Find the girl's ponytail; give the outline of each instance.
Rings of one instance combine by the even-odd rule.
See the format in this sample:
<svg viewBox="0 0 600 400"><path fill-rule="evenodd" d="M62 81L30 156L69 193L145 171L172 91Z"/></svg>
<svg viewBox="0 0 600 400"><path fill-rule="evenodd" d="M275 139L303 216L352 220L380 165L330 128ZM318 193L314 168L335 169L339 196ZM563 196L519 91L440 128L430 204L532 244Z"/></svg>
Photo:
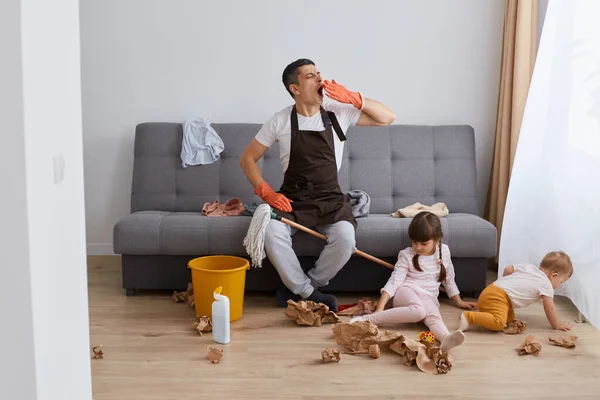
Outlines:
<svg viewBox="0 0 600 400"><path fill-rule="evenodd" d="M414 267L417 271L422 272L422 270L420 266L418 261L419 255L417 254L415 254L412 260L413 264Z"/></svg>
<svg viewBox="0 0 600 400"><path fill-rule="evenodd" d="M439 247L439 256L440 272L438 281L441 282L445 281L446 277L446 269L443 263L442 250L442 241L440 240L438 245Z"/></svg>

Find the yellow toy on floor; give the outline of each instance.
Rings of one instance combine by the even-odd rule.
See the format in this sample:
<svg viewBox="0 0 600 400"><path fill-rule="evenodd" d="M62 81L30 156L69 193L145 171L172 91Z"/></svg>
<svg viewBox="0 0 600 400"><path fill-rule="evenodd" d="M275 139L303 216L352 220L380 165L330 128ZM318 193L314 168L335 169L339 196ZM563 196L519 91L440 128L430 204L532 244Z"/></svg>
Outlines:
<svg viewBox="0 0 600 400"><path fill-rule="evenodd" d="M418 337L419 341L420 341L431 344L431 345L435 344L435 337L433 333L429 331L423 331L421 332L420 332Z"/></svg>

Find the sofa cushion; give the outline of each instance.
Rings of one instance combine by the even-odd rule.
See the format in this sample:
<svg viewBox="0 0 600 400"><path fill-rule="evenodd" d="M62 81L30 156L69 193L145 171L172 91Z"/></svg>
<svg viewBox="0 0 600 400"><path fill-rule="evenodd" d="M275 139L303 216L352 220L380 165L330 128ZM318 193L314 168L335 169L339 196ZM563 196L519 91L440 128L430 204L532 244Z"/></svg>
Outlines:
<svg viewBox="0 0 600 400"><path fill-rule="evenodd" d="M353 126L348 131L348 140L344 150L344 159L339 177L342 190L358 189L367 192L371 198L371 212L380 214L391 212L418 202L430 205L439 202L444 202L452 213L465 213L478 215L474 131L470 126L432 126L392 125L383 127L369 127Z"/></svg>
<svg viewBox="0 0 600 400"><path fill-rule="evenodd" d="M243 243L252 217L207 217L200 213L181 212L144 211L134 213L122 219L114 227L114 250L117 254L140 255L199 255L222 254L241 256L247 256ZM444 236L443 241L449 246L454 257L493 257L496 252L496 229L488 222L474 215L456 213L441 219ZM400 250L409 246L408 228L411 218L394 218L387 214L371 214L367 217L357 219L358 225L356 236L358 249L377 257L396 257ZM324 247L325 242L306 233L300 232L292 238L294 247L298 256L318 256Z"/></svg>
<svg viewBox="0 0 600 400"><path fill-rule="evenodd" d="M492 224L476 215L456 213L440 219L444 236L442 241L449 246L453 257L493 257L496 252L496 229ZM397 257L399 251L412 245L408 234L408 227L412 219L408 218L394 218L386 214L373 214L366 218L360 218L356 236L358 249L379 257Z"/></svg>
<svg viewBox="0 0 600 400"><path fill-rule="evenodd" d="M198 255L223 254L241 256L247 255L242 244L252 218L247 216L231 217L207 217L201 213L187 212L142 211L133 213L121 219L114 227L114 252L118 254L139 255Z"/></svg>
<svg viewBox="0 0 600 400"><path fill-rule="evenodd" d="M116 254L150 255L159 253L161 247L160 238L161 225L164 217L171 213L162 211L142 211L128 215L115 224L113 231L113 249Z"/></svg>

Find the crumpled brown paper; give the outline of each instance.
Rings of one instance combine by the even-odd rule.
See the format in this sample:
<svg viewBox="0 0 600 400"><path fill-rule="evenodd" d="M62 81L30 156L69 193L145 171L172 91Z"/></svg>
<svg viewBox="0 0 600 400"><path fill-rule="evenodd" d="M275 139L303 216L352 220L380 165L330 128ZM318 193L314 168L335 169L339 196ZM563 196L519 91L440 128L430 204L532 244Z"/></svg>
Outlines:
<svg viewBox="0 0 600 400"><path fill-rule="evenodd" d="M212 323L209 317L207 316L203 316L201 317L197 317L199 321L192 324L192 328L196 329L201 337L203 332L208 332L212 331Z"/></svg>
<svg viewBox="0 0 600 400"><path fill-rule="evenodd" d="M576 345L575 341L579 338L578 337L574 335L570 335L572 336L560 337L549 337L549 342L553 345L568 348L574 348Z"/></svg>
<svg viewBox="0 0 600 400"><path fill-rule="evenodd" d="M370 345L368 350L354 351L355 350L344 351L344 354L355 355L367 355L370 357L375 359L379 358L381 354L381 350L378 344L373 344L371 345Z"/></svg>
<svg viewBox="0 0 600 400"><path fill-rule="evenodd" d="M177 303L181 302L185 302L191 306L194 307L195 304L194 299L193 291L193 287L192 283L188 283L188 287L186 291L184 292L179 292L175 291L172 296L173 300Z"/></svg>
<svg viewBox="0 0 600 400"><path fill-rule="evenodd" d="M101 344L100 346L96 346L92 348L93 355L93 359L102 359L104 354L102 350L100 349L102 346Z"/></svg>
<svg viewBox="0 0 600 400"><path fill-rule="evenodd" d="M335 313L331 312L325 304L302 300L297 303L292 300L287 300L288 306L284 313L289 318L295 320L298 325L316 326L320 326L324 323L336 323L339 321L339 317Z"/></svg>
<svg viewBox="0 0 600 400"><path fill-rule="evenodd" d="M223 357L223 349L217 348L218 347L209 346L207 349L208 355L208 359L213 363L219 363Z"/></svg>
<svg viewBox="0 0 600 400"><path fill-rule="evenodd" d="M418 368L424 372L432 374L445 374L452 368L452 359L447 352L442 352L439 346L429 346L414 340L407 340L400 334L386 330L381 330L375 325L367 321L360 321L352 324L346 323L338 323L333 326L333 333L337 344L351 349L351 352L343 352L346 354L368 354L374 358L378 358L381 350L388 348L401 355L405 360L405 365L410 366L416 363Z"/></svg>
<svg viewBox="0 0 600 400"><path fill-rule="evenodd" d="M338 349L325 348L321 353L322 359L324 363L328 363L334 361L339 363L340 359L340 350Z"/></svg>
<svg viewBox="0 0 600 400"><path fill-rule="evenodd" d="M378 301L367 298L363 298L358 300L357 304L344 310L337 313L338 316L354 316L373 313L377 307Z"/></svg>
<svg viewBox="0 0 600 400"><path fill-rule="evenodd" d="M395 342L389 348L404 358L404 364L408 366L416 365L421 371L432 374L445 374L452 368L452 357L446 352L442 352L441 348L436 346L430 346L418 341L409 339Z"/></svg>
<svg viewBox="0 0 600 400"><path fill-rule="evenodd" d="M360 321L352 324L346 323L338 323L333 326L333 333L337 344L351 349L355 351L367 351L371 345L376 344L382 349L388 348L393 343L399 340L404 340L403 336L397 333L386 330L381 330L375 325L367 321Z"/></svg>
<svg viewBox="0 0 600 400"><path fill-rule="evenodd" d="M421 348L425 347L425 344L415 340L409 339L407 340L401 340L397 341L390 346L390 350L391 350L399 354L404 360L404 364L407 366L411 366L415 364L417 355Z"/></svg>
<svg viewBox="0 0 600 400"><path fill-rule="evenodd" d="M195 304L194 295L192 294L188 296L186 303L192 307L195 307Z"/></svg>
<svg viewBox="0 0 600 400"><path fill-rule="evenodd" d="M525 339L523 342L517 349L520 355L532 354L538 356L541 351L542 347L541 343L535 339L534 335L530 334Z"/></svg>
<svg viewBox="0 0 600 400"><path fill-rule="evenodd" d="M526 322L521 320L515 319L507 324L503 329L504 334L519 334L525 331L526 329Z"/></svg>
<svg viewBox="0 0 600 400"><path fill-rule="evenodd" d="M434 346L429 347L425 346L425 349L420 349L417 355L416 364L421 371L432 374L443 374L448 373L452 366L452 358L447 352L443 352L440 347Z"/></svg>
<svg viewBox="0 0 600 400"><path fill-rule="evenodd" d="M369 347L368 354L371 358L375 358L376 359L380 357L381 352L380 348L378 344L374 344L370 346Z"/></svg>

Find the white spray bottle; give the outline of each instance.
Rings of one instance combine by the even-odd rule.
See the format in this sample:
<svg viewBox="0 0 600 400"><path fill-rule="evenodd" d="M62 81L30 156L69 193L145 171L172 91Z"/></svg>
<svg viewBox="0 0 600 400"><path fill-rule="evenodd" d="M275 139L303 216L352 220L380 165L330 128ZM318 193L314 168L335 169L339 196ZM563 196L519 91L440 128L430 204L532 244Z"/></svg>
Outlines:
<svg viewBox="0 0 600 400"><path fill-rule="evenodd" d="M221 295L222 287L217 287L214 292L214 296L215 300L212 304L212 334L214 343L226 344L230 342L230 305L229 298L223 295Z"/></svg>

